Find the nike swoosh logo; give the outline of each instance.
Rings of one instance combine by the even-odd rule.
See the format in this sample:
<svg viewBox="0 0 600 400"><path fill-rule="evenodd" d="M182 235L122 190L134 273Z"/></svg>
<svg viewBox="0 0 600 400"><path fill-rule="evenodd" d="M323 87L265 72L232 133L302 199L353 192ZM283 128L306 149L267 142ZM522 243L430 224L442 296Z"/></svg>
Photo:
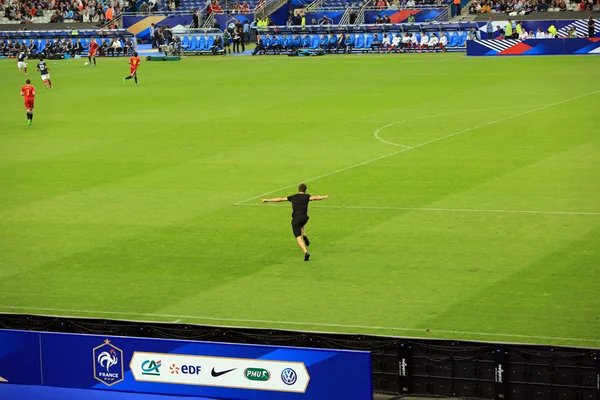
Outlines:
<svg viewBox="0 0 600 400"><path fill-rule="evenodd" d="M220 376L228 373L235 370L236 368L231 369L218 372L213 368L211 371L211 376L214 377L218 377Z"/></svg>

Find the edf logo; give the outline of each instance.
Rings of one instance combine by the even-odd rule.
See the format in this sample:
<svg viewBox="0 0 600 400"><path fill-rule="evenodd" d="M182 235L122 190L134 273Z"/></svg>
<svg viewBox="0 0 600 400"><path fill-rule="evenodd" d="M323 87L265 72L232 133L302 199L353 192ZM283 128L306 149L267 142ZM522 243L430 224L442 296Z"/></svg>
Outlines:
<svg viewBox="0 0 600 400"><path fill-rule="evenodd" d="M175 374L176 375L180 374L197 375L201 373L201 366L185 365L183 365L180 367L175 364L173 364L170 368L171 374Z"/></svg>
<svg viewBox="0 0 600 400"><path fill-rule="evenodd" d="M201 370L201 366L185 365L184 364L181 368L181 373L184 374L188 374L195 375L200 374Z"/></svg>

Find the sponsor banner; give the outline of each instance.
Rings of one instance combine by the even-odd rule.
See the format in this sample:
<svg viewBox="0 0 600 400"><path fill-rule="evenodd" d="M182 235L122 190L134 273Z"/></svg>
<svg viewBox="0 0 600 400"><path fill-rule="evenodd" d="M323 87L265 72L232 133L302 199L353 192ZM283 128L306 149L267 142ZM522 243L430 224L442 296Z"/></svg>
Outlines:
<svg viewBox="0 0 600 400"><path fill-rule="evenodd" d="M184 396L200 396L217 399L246 400L275 400L296 399L300 396L317 400L328 400L336 398L372 399L371 354L366 352L189 341L122 337L114 337L6 330L0 330L0 381L4 384L23 384Z"/></svg>
<svg viewBox="0 0 600 400"><path fill-rule="evenodd" d="M129 366L136 381L225 387L241 389L264 390L287 392L305 393L309 383L310 377L304 363L223 357L212 357L155 353L134 352Z"/></svg>
<svg viewBox="0 0 600 400"><path fill-rule="evenodd" d="M579 20L522 20L522 28L527 31L531 31L535 33L540 29L545 33L552 24L557 30L558 37L568 37L570 29L574 27L579 38L584 38L588 36L588 19L581 19ZM494 39L500 36L499 28L504 30L509 20L496 20L492 22L492 35ZM476 23L479 27L479 35L481 39L488 39L488 32L487 21L477 21ZM600 19L595 19L595 33L598 37L600 33ZM519 18L516 17L512 20L514 25Z"/></svg>
<svg viewBox="0 0 600 400"><path fill-rule="evenodd" d="M585 54L595 55L600 54L600 38L570 39L564 39L557 38L553 39L538 39L518 40L514 39L506 40L477 40L467 41L467 56L495 56L518 55L587 55Z"/></svg>

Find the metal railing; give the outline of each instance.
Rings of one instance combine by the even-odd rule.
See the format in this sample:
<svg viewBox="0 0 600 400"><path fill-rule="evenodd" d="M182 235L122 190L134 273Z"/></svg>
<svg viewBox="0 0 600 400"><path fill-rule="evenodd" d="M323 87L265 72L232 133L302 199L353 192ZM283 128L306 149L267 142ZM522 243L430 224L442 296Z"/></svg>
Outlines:
<svg viewBox="0 0 600 400"><path fill-rule="evenodd" d="M351 12L351 8L346 8L346 9L339 22L338 21L338 25L347 25L349 22L349 20Z"/></svg>
<svg viewBox="0 0 600 400"><path fill-rule="evenodd" d="M203 28L210 28L214 27L215 18L215 14L214 13L210 13L212 14L209 14L202 25Z"/></svg>

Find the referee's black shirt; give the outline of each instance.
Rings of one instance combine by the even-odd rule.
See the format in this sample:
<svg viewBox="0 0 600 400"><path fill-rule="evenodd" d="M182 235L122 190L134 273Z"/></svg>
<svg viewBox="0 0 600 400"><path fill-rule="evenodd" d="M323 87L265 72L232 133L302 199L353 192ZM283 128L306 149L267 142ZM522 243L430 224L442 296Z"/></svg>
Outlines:
<svg viewBox="0 0 600 400"><path fill-rule="evenodd" d="M311 196L310 194L304 194L298 193L287 197L287 200L292 203L292 210L293 208L292 218L296 220L300 219L304 219L308 217L307 211L308 209L309 200Z"/></svg>

